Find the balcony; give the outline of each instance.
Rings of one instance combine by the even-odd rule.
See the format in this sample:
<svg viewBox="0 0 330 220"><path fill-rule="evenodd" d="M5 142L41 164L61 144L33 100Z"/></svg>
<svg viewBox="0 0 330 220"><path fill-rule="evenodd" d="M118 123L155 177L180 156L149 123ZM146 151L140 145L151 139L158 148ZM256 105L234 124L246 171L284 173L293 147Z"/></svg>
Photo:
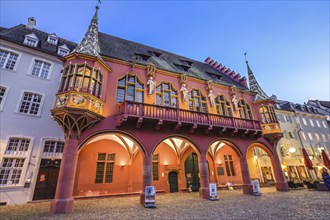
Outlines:
<svg viewBox="0 0 330 220"><path fill-rule="evenodd" d="M100 116L103 116L103 112L104 104L102 101L90 94L82 92L70 91L71 92L58 93L56 96L56 101L54 109L62 108L66 107L67 108L72 108L77 109L88 110Z"/></svg>
<svg viewBox="0 0 330 220"><path fill-rule="evenodd" d="M117 126L122 126L127 120L136 120L136 127L140 128L143 122L156 122L156 129L160 129L165 123L168 125L174 125L174 131L176 131L183 126L189 127L192 133L198 128L204 129L205 133L215 130L220 134L225 132L233 135L237 133L244 135L261 135L261 127L259 121L249 120L238 118L223 116L212 114L174 108L134 102L127 101L117 106Z"/></svg>

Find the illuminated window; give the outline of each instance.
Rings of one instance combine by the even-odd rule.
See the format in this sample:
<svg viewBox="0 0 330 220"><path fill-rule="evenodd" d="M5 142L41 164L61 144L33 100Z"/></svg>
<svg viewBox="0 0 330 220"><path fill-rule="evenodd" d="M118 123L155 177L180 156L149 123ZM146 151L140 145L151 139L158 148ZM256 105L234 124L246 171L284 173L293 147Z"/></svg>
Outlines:
<svg viewBox="0 0 330 220"><path fill-rule="evenodd" d="M320 138L318 134L316 133L315 132L316 140L319 141L320 141Z"/></svg>
<svg viewBox="0 0 330 220"><path fill-rule="evenodd" d="M115 154L113 154L99 153L98 156L97 161L96 174L95 183L111 183L113 179L113 174L115 158Z"/></svg>
<svg viewBox="0 0 330 220"><path fill-rule="evenodd" d="M2 50L0 50L0 67L3 68L13 70L17 61L18 57L18 54L13 53Z"/></svg>
<svg viewBox="0 0 330 220"><path fill-rule="evenodd" d="M1 165L0 174L0 185L15 185L19 184L25 160L25 158L3 158Z"/></svg>
<svg viewBox="0 0 330 220"><path fill-rule="evenodd" d="M309 121L312 127L314 127L314 124L312 119L309 119Z"/></svg>
<svg viewBox="0 0 330 220"><path fill-rule="evenodd" d="M127 73L124 77L118 80L117 89L117 93L116 102L119 103L124 102L125 100L129 101L138 102L143 102L144 90L144 86L142 82L140 81L136 75L128 74Z"/></svg>
<svg viewBox="0 0 330 220"><path fill-rule="evenodd" d="M302 118L304 126L305 125L307 125L307 122L305 118Z"/></svg>
<svg viewBox="0 0 330 220"><path fill-rule="evenodd" d="M304 132L301 132L302 135L304 140L306 141L307 140Z"/></svg>
<svg viewBox="0 0 330 220"><path fill-rule="evenodd" d="M80 91L88 93L100 99L102 92L103 76L99 69L94 68L90 66L85 63L86 64L76 65L68 65L64 70L64 72L62 78L60 87L60 91L67 91L69 90Z"/></svg>
<svg viewBox="0 0 330 220"><path fill-rule="evenodd" d="M310 140L313 140L313 137L311 133L309 132L308 131L308 136Z"/></svg>
<svg viewBox="0 0 330 220"><path fill-rule="evenodd" d="M153 180L155 181L159 180L159 171L158 173L159 169L159 154L155 154L154 156L153 154L153 160L152 162L153 168L152 172L153 170Z"/></svg>
<svg viewBox="0 0 330 220"><path fill-rule="evenodd" d="M158 86L156 88L156 105L171 107L178 107L177 102L178 104L178 94L177 90L174 89L171 83L163 82Z"/></svg>
<svg viewBox="0 0 330 220"><path fill-rule="evenodd" d="M322 121L323 127L326 128L327 128L325 121Z"/></svg>
<svg viewBox="0 0 330 220"><path fill-rule="evenodd" d="M277 123L277 120L275 112L273 106L264 106L262 105L259 109L259 110L261 117L261 121L264 123Z"/></svg>
<svg viewBox="0 0 330 220"><path fill-rule="evenodd" d="M232 116L231 110L231 106L229 101L223 96L225 95L221 95L217 96L215 100L217 113L219 115L228 116Z"/></svg>
<svg viewBox="0 0 330 220"><path fill-rule="evenodd" d="M240 115L241 118L246 119L252 120L253 119L252 117L252 113L250 105L246 103L247 102L243 99L241 99L238 103L238 107Z"/></svg>
<svg viewBox="0 0 330 220"><path fill-rule="evenodd" d="M188 93L189 109L189 110L194 111L203 112L207 113L208 112L207 107L206 97L201 93L199 89L193 89L192 91Z"/></svg>

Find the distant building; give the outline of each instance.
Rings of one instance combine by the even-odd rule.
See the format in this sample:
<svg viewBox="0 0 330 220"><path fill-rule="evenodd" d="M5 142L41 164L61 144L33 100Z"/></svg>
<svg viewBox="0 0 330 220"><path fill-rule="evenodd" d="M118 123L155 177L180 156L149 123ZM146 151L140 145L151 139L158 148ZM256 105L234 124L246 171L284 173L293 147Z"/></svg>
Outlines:
<svg viewBox="0 0 330 220"><path fill-rule="evenodd" d="M54 186L50 179L40 178L40 184L36 185L39 170L43 172L44 167L51 167L47 172L58 170L59 168L64 145L64 138L63 133L52 119L50 112L55 100L54 95L59 84L60 74L63 67L62 56L67 55L76 45L53 34L49 34L35 29L36 22L35 18L29 18L27 25L20 25L10 28L1 27L0 38L0 69L1 73L0 88L1 145L0 152L0 161L1 165L0 176L0 202L10 205L26 203L34 198L49 198L45 190L48 186L48 192L54 194L56 185ZM55 178L54 173L49 178Z"/></svg>
<svg viewBox="0 0 330 220"><path fill-rule="evenodd" d="M323 101L310 99L307 103L307 106L314 107L319 114L322 114L326 116L327 118L328 124L330 127L330 101Z"/></svg>

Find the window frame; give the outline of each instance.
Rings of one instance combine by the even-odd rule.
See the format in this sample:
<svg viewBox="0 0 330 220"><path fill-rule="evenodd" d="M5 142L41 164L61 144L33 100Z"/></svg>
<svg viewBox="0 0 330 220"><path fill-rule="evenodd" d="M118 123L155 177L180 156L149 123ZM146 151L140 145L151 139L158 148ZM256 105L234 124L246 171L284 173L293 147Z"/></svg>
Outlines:
<svg viewBox="0 0 330 220"><path fill-rule="evenodd" d="M178 91L173 85L171 82L163 81L157 86L156 85L156 105L161 106L167 107L178 108L179 106ZM165 102L165 93L168 92L169 94L169 105L166 105ZM159 104L157 102L158 102L158 97L161 97L161 102L163 103ZM164 88L164 85L168 85L169 89ZM171 102L174 100L172 99L175 99L175 103ZM160 86L160 92L158 89ZM173 94L173 92L175 93L177 94Z"/></svg>
<svg viewBox="0 0 330 220"><path fill-rule="evenodd" d="M0 67L0 69L4 69L4 70L16 72L17 71L18 63L20 62L21 54L21 53L11 49L4 47L0 46L0 51L3 51L8 53L8 55L4 63L4 66L7 65L10 55L10 54L14 54L17 55L17 58L14 65L13 69L2 67Z"/></svg>
<svg viewBox="0 0 330 220"><path fill-rule="evenodd" d="M228 99L223 94L219 94L215 99L215 104L216 110L218 115L230 117L232 117L232 110L231 105ZM223 97L223 100L221 100L221 97ZM225 109L225 112L222 111Z"/></svg>
<svg viewBox="0 0 330 220"><path fill-rule="evenodd" d="M241 119L251 120L255 120L253 118L253 114L251 106L247 103L245 99L240 99L238 103L238 108L239 114ZM248 115L249 117L247 118L246 116ZM243 115L244 112L244 117L242 117ZM245 101L244 102L244 103L241 102Z"/></svg>
<svg viewBox="0 0 330 220"><path fill-rule="evenodd" d="M153 181L159 181L159 154L155 154L153 155L152 164L152 171Z"/></svg>
<svg viewBox="0 0 330 220"><path fill-rule="evenodd" d="M96 164L96 168L94 184L109 184L113 182L115 166L116 153L109 153L99 152L98 154L97 152ZM105 157L104 159L100 159L100 155L105 155ZM103 164L102 170L99 170L99 165ZM101 182L98 178L99 177L101 176ZM114 156L112 157L109 160L109 156ZM100 175L100 172L102 172L102 176Z"/></svg>
<svg viewBox="0 0 330 220"><path fill-rule="evenodd" d="M119 78L117 78L117 84L116 89L117 87L116 94L116 104L120 104L126 101L136 102L140 103L144 103L144 84L139 78L136 74L128 73L125 74L125 75ZM127 100L128 88L129 86L133 86L134 88L134 96L133 100ZM119 103L118 98L118 93L119 89L123 89L124 91L124 98ZM137 101L138 93L142 93L142 99L141 101ZM133 82L129 82L128 77L134 77L134 84ZM124 85L119 85L119 81L125 79ZM138 88L140 85L143 88ZM139 86L137 86L138 84Z"/></svg>
<svg viewBox="0 0 330 220"><path fill-rule="evenodd" d="M22 90L21 93L19 101L17 105L16 111L15 112L19 114L35 117L40 117L42 112L43 106L44 106L45 94L39 93L34 91L26 90ZM33 114L21 112L20 111L24 96L25 96L25 93L30 93L36 95L41 95L41 100L39 104L38 112L37 114ZM31 106L31 105L30 103L29 110L30 112Z"/></svg>
<svg viewBox="0 0 330 220"><path fill-rule="evenodd" d="M44 157L52 157L50 158L57 157L62 157L64 150L65 140L61 139L47 138L43 140L43 144L42 155ZM55 142L53 150L51 152L49 151L45 151L47 142ZM64 144L63 145L63 147L59 146L60 143ZM59 148L63 148L62 151L58 151Z"/></svg>
<svg viewBox="0 0 330 220"><path fill-rule="evenodd" d="M48 60L36 57L33 57L29 71L27 74L29 76L37 78L46 80L50 80L51 78L53 68L54 64L54 63ZM35 63L38 62L42 62L42 66L41 66L37 75L33 75L32 73L34 69ZM48 64L50 65L48 71L47 77L44 77L40 76L43 70L44 64Z"/></svg>
<svg viewBox="0 0 330 220"><path fill-rule="evenodd" d="M201 90L197 88L193 88L188 94L187 96L188 102L189 110L192 111L203 113L208 113L207 99L205 95L201 92ZM197 109L196 104L196 100L197 98L200 110ZM195 92L196 91L200 94L195 96ZM190 104L190 103L192 103L192 108Z"/></svg>
<svg viewBox="0 0 330 220"><path fill-rule="evenodd" d="M231 155L224 155L224 159L226 171L227 177L232 176L236 176L236 173L234 163L233 156Z"/></svg>
<svg viewBox="0 0 330 220"><path fill-rule="evenodd" d="M0 111L2 111L6 101L9 90L9 87L1 84L0 86L0 90L1 88L5 88L4 95L2 97L0 96L1 99L0 104Z"/></svg>
<svg viewBox="0 0 330 220"><path fill-rule="evenodd" d="M21 185L22 181L25 171L25 163L26 165L27 158L19 157L2 157L1 163L0 166L0 177L3 176L6 176L4 175L5 174L7 174L2 172L8 170L10 171L6 173L8 174L6 179L3 177L0 180L0 186L14 186ZM12 160L11 165L11 166L7 167L9 166L4 167L5 160ZM15 175L14 171L20 171L18 175L19 175L18 180L17 179L17 172ZM18 160L21 161L18 165L22 165L17 167L16 165ZM17 182L16 183L11 181L13 181L13 176ZM6 181L6 183L5 184L2 182Z"/></svg>

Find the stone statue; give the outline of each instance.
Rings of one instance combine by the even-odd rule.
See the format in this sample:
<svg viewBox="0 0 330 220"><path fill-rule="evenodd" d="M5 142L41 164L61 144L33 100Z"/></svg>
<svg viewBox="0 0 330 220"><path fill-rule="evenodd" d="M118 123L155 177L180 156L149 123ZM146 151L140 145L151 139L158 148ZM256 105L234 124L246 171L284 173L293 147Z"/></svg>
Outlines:
<svg viewBox="0 0 330 220"><path fill-rule="evenodd" d="M183 83L180 89L180 90L182 93L183 97L183 101L187 101L188 99L188 88L187 90L186 85L184 82L184 85Z"/></svg>
<svg viewBox="0 0 330 220"><path fill-rule="evenodd" d="M232 102L234 106L234 110L237 111L238 111L238 100L237 100L235 95L233 95Z"/></svg>
<svg viewBox="0 0 330 220"><path fill-rule="evenodd" d="M215 106L216 105L215 100L215 96L212 91L213 90L210 90L208 96L210 100L211 106Z"/></svg>
<svg viewBox="0 0 330 220"><path fill-rule="evenodd" d="M149 91L148 95L151 95L153 92L155 85L156 82L153 80L153 77L149 77L149 79L147 83L148 86L149 84Z"/></svg>

